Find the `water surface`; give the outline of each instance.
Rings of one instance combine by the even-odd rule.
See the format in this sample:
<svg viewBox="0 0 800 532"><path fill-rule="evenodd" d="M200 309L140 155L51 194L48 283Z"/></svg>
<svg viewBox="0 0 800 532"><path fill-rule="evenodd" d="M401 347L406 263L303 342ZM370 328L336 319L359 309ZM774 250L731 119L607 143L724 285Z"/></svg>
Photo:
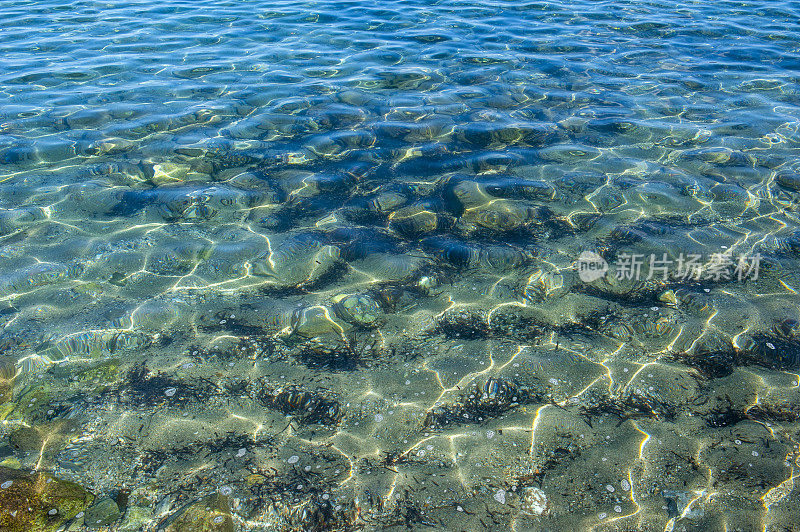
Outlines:
<svg viewBox="0 0 800 532"><path fill-rule="evenodd" d="M642 2L340 1L336 2L174 1L67 2L6 0L0 7L0 413L1 491L0 524L10 530L105 527L121 530L185 530L191 520L219 530L788 530L800 524L797 493L800 246L798 146L800 142L800 14L794 2ZM34 485L35 470L75 483L91 494L76 505L17 512L20 486ZM586 278L586 256L602 276Z"/></svg>

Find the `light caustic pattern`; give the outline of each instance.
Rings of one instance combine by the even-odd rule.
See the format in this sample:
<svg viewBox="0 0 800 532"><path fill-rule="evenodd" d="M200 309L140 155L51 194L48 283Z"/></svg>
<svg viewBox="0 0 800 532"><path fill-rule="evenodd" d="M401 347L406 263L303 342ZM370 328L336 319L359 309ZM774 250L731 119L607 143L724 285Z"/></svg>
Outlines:
<svg viewBox="0 0 800 532"><path fill-rule="evenodd" d="M41 507L42 524L173 530L201 517L225 530L350 530L395 527L458 530L782 530L800 523L796 485L800 439L800 258L796 9L788 3L610 3L400 2L277 3L261 0L234 2L10 2L0 5L0 351L0 528L30 530L37 511L18 511L5 502L35 469L75 483L97 496L81 513ZM582 253L612 265L631 257L658 257L666 265L690 256L704 256L699 277L602 275L584 280L575 266ZM720 275L720 257L761 257L757 276Z"/></svg>

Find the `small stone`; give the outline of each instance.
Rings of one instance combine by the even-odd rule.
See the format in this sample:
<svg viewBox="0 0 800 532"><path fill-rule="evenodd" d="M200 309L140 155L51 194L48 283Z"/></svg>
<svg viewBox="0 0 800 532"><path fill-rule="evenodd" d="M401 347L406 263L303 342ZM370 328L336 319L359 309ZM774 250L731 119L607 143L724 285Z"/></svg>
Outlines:
<svg viewBox="0 0 800 532"><path fill-rule="evenodd" d="M501 489L499 491L494 494L494 499L501 504L505 504L506 502L506 494L505 490Z"/></svg>
<svg viewBox="0 0 800 532"><path fill-rule="evenodd" d="M549 503L544 491L536 487L527 487L522 493L522 512L530 515L539 516L549 512Z"/></svg>

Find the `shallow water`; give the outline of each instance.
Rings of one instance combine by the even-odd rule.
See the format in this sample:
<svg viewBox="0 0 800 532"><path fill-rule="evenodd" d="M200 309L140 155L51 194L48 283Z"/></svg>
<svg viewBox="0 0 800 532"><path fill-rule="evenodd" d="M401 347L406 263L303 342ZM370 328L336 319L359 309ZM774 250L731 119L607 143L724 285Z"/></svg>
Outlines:
<svg viewBox="0 0 800 532"><path fill-rule="evenodd" d="M120 1L104 3L6 0L0 7L0 455L0 526L11 529L189 530L189 521L208 530L440 529L445 530L789 530L800 525L795 482L799 446L800 134L800 14L793 2L421 2ZM20 486L34 485L34 469L90 491L78 504L21 501Z"/></svg>

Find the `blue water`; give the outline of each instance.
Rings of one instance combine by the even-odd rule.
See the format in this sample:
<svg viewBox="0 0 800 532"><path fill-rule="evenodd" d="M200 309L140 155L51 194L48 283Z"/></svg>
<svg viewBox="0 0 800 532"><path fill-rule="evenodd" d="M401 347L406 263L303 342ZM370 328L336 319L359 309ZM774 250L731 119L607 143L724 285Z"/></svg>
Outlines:
<svg viewBox="0 0 800 532"><path fill-rule="evenodd" d="M446 530L782 530L800 526L794 482L800 424L800 217L800 10L796 2L488 2L46 1L4 0L0 6L0 358L0 476L37 468L78 484L118 509L102 519L125 530L181 529L194 513L221 530L441 529ZM0 529L91 525L89 518L65 507L46 525L11 510L21 499L0 507ZM94 519L101 502L85 508Z"/></svg>

